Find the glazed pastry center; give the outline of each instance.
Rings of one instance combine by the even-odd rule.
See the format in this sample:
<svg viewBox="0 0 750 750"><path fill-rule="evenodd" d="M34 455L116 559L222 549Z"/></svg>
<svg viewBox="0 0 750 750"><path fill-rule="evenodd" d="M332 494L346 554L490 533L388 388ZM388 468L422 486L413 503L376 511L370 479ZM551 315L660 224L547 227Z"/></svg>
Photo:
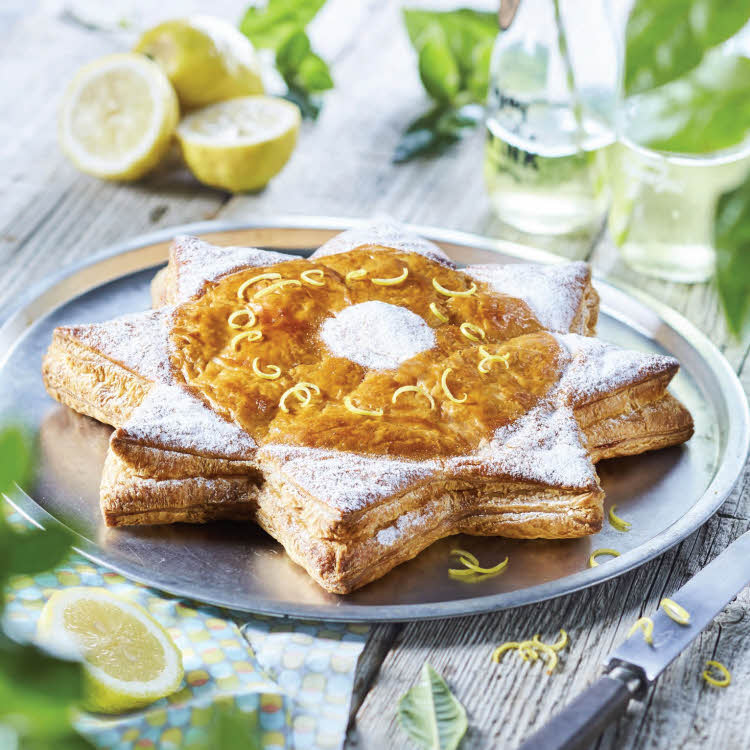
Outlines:
<svg viewBox="0 0 750 750"><path fill-rule="evenodd" d="M493 292L488 286L447 265L414 253L368 246L314 260L295 259L260 268L248 268L209 285L202 296L175 309L172 337L172 369L191 389L219 413L243 427L260 445L273 443L412 458L467 455L489 441L495 431L532 409L557 381L561 368L559 344L541 325L522 300Z"/></svg>
<svg viewBox="0 0 750 750"><path fill-rule="evenodd" d="M321 339L334 355L346 358L364 367L375 370L395 370L403 362L435 346L436 338L431 328L417 315L406 308L379 301L369 301L345 308L324 322L321 328Z"/></svg>

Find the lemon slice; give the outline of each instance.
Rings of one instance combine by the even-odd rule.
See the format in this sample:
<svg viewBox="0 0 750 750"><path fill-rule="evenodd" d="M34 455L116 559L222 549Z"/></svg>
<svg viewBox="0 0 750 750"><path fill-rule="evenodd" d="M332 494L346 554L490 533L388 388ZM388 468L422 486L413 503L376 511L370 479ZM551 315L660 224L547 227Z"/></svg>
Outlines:
<svg viewBox="0 0 750 750"><path fill-rule="evenodd" d="M300 122L300 111L295 105L283 99L264 96L252 96L232 99L205 107L186 116L176 130L185 161L195 176L203 183L233 192L240 192L260 189L281 170L288 160L295 146Z"/></svg>
<svg viewBox="0 0 750 750"><path fill-rule="evenodd" d="M166 76L157 65L141 55L131 54L115 54L97 60L80 69L66 89L60 114L59 139L64 152L81 171L102 178L116 180L134 180L140 178L159 163L168 150L179 116L177 97Z"/></svg>
<svg viewBox="0 0 750 750"><path fill-rule="evenodd" d="M209 16L199 15L190 18L168 20L144 32L133 50L147 55L162 67L175 89L182 107L190 109L237 97L263 93L260 66L253 46L249 39L227 21Z"/></svg>
<svg viewBox="0 0 750 750"><path fill-rule="evenodd" d="M176 691L183 680L182 655L163 627L140 606L117 597L105 589L93 587L71 587L54 593L42 610L37 631L38 641L54 651L71 657L83 659L87 681L87 709L105 713L117 713L145 706Z"/></svg>

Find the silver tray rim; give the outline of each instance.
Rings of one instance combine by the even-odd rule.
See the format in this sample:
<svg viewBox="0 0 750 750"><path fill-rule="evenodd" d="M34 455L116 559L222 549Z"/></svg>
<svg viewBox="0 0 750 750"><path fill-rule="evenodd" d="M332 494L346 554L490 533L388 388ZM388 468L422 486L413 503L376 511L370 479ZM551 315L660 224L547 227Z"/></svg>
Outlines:
<svg viewBox="0 0 750 750"><path fill-rule="evenodd" d="M608 281L595 274L597 289L607 291L601 297L617 301L617 305L602 304L602 311L616 318L623 318L622 310L627 310L627 324L648 336L654 322L666 325L670 335L689 342L715 377L727 411L726 445L713 478L699 499L682 518L644 544L601 566L528 588L479 597L415 604L404 604L379 607L377 613L369 605L287 605L260 599L248 612L284 617L311 618L334 621L397 622L459 617L509 609L566 595L621 576L669 550L710 519L728 497L742 473L750 446L750 414L747 398L737 375L719 349L700 330L678 312L641 291L625 284ZM15 345L29 326L67 301L111 280L155 265L151 257L145 264L137 252L155 244L170 241L175 235L259 229L341 231L370 224L371 220L323 216L271 215L248 221L204 221L178 225L140 235L112 245L37 282L19 297L0 327L0 370L11 356ZM528 261L550 264L568 261L564 258L534 247L456 230L410 224L404 226L437 243L467 246ZM74 550L91 560L133 580L172 595L230 609L238 609L233 603L158 583L118 562L111 561L99 546L73 531ZM18 487L5 499L39 529L62 524ZM128 256L128 267L108 276L96 274L97 267L118 256ZM83 274L84 282L69 294L66 283ZM644 320L642 330L633 320Z"/></svg>

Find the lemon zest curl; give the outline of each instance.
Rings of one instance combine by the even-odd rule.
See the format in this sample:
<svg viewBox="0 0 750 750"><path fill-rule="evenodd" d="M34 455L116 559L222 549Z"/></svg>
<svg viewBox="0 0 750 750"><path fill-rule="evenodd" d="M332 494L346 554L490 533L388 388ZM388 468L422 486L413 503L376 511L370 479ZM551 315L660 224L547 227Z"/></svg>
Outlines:
<svg viewBox="0 0 750 750"><path fill-rule="evenodd" d="M238 329L251 328L258 322L255 313L248 308L235 310L228 316L227 321L229 327L233 329ZM236 319L245 314L248 318L247 322L243 324L236 323Z"/></svg>
<svg viewBox="0 0 750 750"><path fill-rule="evenodd" d="M459 399L453 395L448 386L447 381L448 376L452 372L452 368L446 368L443 372L441 378L441 384L443 391L448 399L454 403L459 404L464 403L467 399L467 394L463 394L463 397Z"/></svg>
<svg viewBox="0 0 750 750"><path fill-rule="evenodd" d="M668 598L663 598L660 603L660 606L667 616L674 621L681 625L688 625L690 622L690 613L675 601Z"/></svg>
<svg viewBox="0 0 750 750"><path fill-rule="evenodd" d="M728 687L731 683L731 674L725 666L716 660L706 660L706 668L702 673L703 680L716 687ZM723 675L722 679L717 679L710 674L711 667Z"/></svg>
<svg viewBox="0 0 750 750"><path fill-rule="evenodd" d="M408 276L409 271L407 267L402 267L402 272L399 276L391 278L373 278L372 283L377 285L384 286L398 285L404 282Z"/></svg>
<svg viewBox="0 0 750 750"><path fill-rule="evenodd" d="M290 388L282 394L279 403L280 408L288 414L289 409L286 405L286 399L292 394L296 395L300 402L302 407L305 408L309 406L312 398L312 391L315 391L317 395L320 395L320 389L315 384L303 382L300 382Z"/></svg>
<svg viewBox="0 0 750 750"><path fill-rule="evenodd" d="M409 392L414 392L425 396L429 401L431 410L435 410L435 403L434 399L424 386L407 385L399 387L394 393L391 400L394 405L398 398L402 393Z"/></svg>
<svg viewBox="0 0 750 750"><path fill-rule="evenodd" d="M596 559L599 555L608 555L614 557L619 557L620 553L616 550L609 548L602 548L593 551L590 556L588 561L589 567L593 568L598 566L599 564Z"/></svg>
<svg viewBox="0 0 750 750"><path fill-rule="evenodd" d="M358 280L363 278L367 276L367 270L363 268L358 269L354 270L348 272L345 277L345 281L348 282L352 280Z"/></svg>
<svg viewBox="0 0 750 750"><path fill-rule="evenodd" d="M471 323L465 322L460 327L460 331L463 336L473 342L478 342L485 339L485 332L481 327Z"/></svg>
<svg viewBox="0 0 750 750"><path fill-rule="evenodd" d="M357 407L352 403L350 396L345 396L343 400L346 409L355 414L374 417L382 417L384 413L382 409L372 410L368 410Z"/></svg>
<svg viewBox="0 0 750 750"><path fill-rule="evenodd" d="M305 282L313 286L320 287L325 286L325 282L321 280L316 280L311 277L315 274L320 279L324 278L324 271L321 269L310 269L303 271L300 275L300 279Z"/></svg>
<svg viewBox="0 0 750 750"><path fill-rule="evenodd" d="M265 379L274 380L280 377L281 373L281 368L272 364L267 365L268 372L264 372L260 369L259 362L260 357L255 357L252 362L252 371L258 376Z"/></svg>
<svg viewBox="0 0 750 750"><path fill-rule="evenodd" d="M634 623L628 632L627 637L628 639L639 629L643 631L643 637L645 642L650 645L653 645L653 634L654 624L652 619L648 617L641 617Z"/></svg>
<svg viewBox="0 0 750 750"><path fill-rule="evenodd" d="M253 299L259 299L268 294L278 291L282 291L284 287L290 286L293 287L301 287L302 283L298 280L294 279L283 279L273 283L257 292L253 295Z"/></svg>
<svg viewBox="0 0 750 750"><path fill-rule="evenodd" d="M621 532L628 532L633 524L617 516L615 512L617 505L613 505L609 511L609 520L612 527Z"/></svg>
<svg viewBox="0 0 750 750"><path fill-rule="evenodd" d="M472 282L471 286L469 289L461 291L456 291L450 290L444 287L433 277L432 282L434 289L445 296L452 297L467 297L473 295L477 290L477 286Z"/></svg>
<svg viewBox="0 0 750 750"><path fill-rule="evenodd" d="M440 322L445 323L449 322L449 318L439 309L435 302L431 302L429 306L429 310L437 317Z"/></svg>
<svg viewBox="0 0 750 750"><path fill-rule="evenodd" d="M240 341L244 339L250 342L260 341L263 337L262 331L258 330L246 330L239 333L232 338L229 345L236 350Z"/></svg>
<svg viewBox="0 0 750 750"><path fill-rule="evenodd" d="M244 294L246 289L250 286L262 280L268 280L281 279L281 274L276 272L269 272L257 275L247 280L241 284L237 291L237 297L240 299L245 299Z"/></svg>

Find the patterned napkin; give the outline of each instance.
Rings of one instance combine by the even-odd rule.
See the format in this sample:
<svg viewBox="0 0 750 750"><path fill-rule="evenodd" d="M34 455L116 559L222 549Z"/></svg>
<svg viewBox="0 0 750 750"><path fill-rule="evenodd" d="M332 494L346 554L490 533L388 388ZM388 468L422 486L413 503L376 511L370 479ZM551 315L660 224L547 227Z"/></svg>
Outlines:
<svg viewBox="0 0 750 750"><path fill-rule="evenodd" d="M10 583L5 616L7 627L20 637L32 640L41 608L55 590L69 586L99 586L145 607L168 631L181 651L186 675L182 690L139 711L111 718L88 714L79 717L76 727L98 747L116 750L177 749L199 737L200 729L210 718L212 704L218 700L233 701L239 710L252 716L252 723L257 729L257 744L264 750L328 750L341 747L345 736L356 665L370 629L365 625L297 621L236 613L169 597L104 569L79 556L71 555L66 564L40 576L16 576ZM11 521L21 522L16 513Z"/></svg>

